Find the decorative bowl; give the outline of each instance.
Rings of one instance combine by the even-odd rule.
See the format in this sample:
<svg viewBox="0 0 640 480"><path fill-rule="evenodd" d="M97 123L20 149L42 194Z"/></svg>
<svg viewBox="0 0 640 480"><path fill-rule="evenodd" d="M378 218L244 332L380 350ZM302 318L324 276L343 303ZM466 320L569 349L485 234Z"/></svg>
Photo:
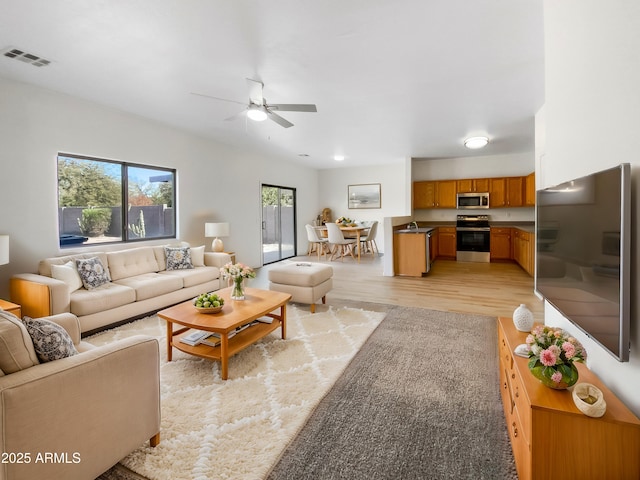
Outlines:
<svg viewBox="0 0 640 480"><path fill-rule="evenodd" d="M198 307L194 305L194 307L199 313L208 314L218 313L223 310L223 306L222 305L217 307Z"/></svg>
<svg viewBox="0 0 640 480"><path fill-rule="evenodd" d="M600 389L589 383L579 383L574 386L572 394L573 399L576 406L581 412L588 416L597 418L603 416L606 410L606 403Z"/></svg>

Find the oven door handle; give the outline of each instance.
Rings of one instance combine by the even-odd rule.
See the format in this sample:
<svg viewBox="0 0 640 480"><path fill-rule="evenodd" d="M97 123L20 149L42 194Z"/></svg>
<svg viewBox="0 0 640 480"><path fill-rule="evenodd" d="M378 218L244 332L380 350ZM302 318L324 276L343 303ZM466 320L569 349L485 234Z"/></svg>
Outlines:
<svg viewBox="0 0 640 480"><path fill-rule="evenodd" d="M458 231L465 232L472 232L476 231L481 232L485 231L490 232L490 227L456 227L457 232Z"/></svg>

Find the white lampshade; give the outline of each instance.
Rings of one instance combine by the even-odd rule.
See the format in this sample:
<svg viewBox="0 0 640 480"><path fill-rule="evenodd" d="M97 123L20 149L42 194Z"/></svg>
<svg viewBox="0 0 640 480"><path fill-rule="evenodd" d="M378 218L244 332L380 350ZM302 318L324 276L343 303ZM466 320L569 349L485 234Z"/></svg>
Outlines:
<svg viewBox="0 0 640 480"><path fill-rule="evenodd" d="M0 265L4 265L9 263L9 235L0 235Z"/></svg>
<svg viewBox="0 0 640 480"><path fill-rule="evenodd" d="M217 237L225 237L229 236L229 223L205 223L205 237L215 237L212 243L212 250L215 252L220 252L224 250L224 246L222 241Z"/></svg>

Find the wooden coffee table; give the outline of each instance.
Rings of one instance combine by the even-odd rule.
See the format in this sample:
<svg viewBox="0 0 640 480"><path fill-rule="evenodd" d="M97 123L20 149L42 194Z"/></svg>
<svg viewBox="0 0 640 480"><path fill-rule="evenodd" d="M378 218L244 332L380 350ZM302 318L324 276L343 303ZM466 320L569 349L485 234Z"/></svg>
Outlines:
<svg viewBox="0 0 640 480"><path fill-rule="evenodd" d="M189 354L221 362L221 378L225 381L228 377L228 361L230 357L261 339L280 327L282 340L286 338L286 304L292 298L290 294L280 292L250 288L245 288L245 300L239 301L230 299L231 287L215 292L225 300L224 307L220 313L212 314L204 314L197 311L190 300L158 312L158 316L167 321L167 360L172 361L172 347ZM220 333L221 343L214 347L202 344L191 346L180 341L180 337L191 329ZM272 323L258 323L243 330L229 338L229 334L238 328L264 316L272 318ZM184 328L173 329L173 324L181 324ZM280 313L274 312L279 308Z"/></svg>

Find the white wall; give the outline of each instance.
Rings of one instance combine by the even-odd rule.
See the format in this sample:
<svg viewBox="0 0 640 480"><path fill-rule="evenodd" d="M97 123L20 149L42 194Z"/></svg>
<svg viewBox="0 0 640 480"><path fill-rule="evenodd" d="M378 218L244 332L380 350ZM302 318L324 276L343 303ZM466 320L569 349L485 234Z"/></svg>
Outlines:
<svg viewBox="0 0 640 480"><path fill-rule="evenodd" d="M0 190L0 233L10 235L10 265L0 266L0 298L8 298L8 280L13 273L36 271L38 259L58 255L56 156L59 151L177 169L178 237L193 244L210 244L211 239L204 238L204 223L208 221L225 221L230 223L231 236L224 239L226 249L237 251L237 260L255 267L261 265L260 182L297 188L297 209L299 219L314 218L318 207L318 171L276 158L269 158L255 152L242 151L141 118L65 95L0 78L0 163L2 167L2 186ZM298 251L305 252L307 243L304 221L298 223ZM104 250L110 248L102 245L88 250Z"/></svg>
<svg viewBox="0 0 640 480"><path fill-rule="evenodd" d="M500 177L511 176L526 176L535 170L534 153L526 153L507 155L489 155L474 157L464 157L433 159L426 159L414 158L412 164L412 181ZM534 221L534 209L530 207L506 208L482 210L481 214L488 214L492 222L501 221L515 222L524 221ZM422 209L414 211L414 218L418 221L433 221L452 222L456 220L456 215L463 213L455 209Z"/></svg>
<svg viewBox="0 0 640 480"><path fill-rule="evenodd" d="M615 0L607 3L597 0L545 0L544 4L546 72L545 76L546 102L536 125L546 138L542 147L537 140L537 156L542 158L535 174L545 183L538 184L538 188L555 184L625 162L632 163L632 259L631 345L630 362L621 364L567 322L552 306L545 307L545 323L566 328L583 341L589 356L588 365L636 414L640 416L640 326L638 320L638 299L640 295L637 216L640 211L640 197L637 193L640 185L640 161L637 135L640 125L638 114L640 110L640 65L637 60L640 49L640 3L636 0Z"/></svg>
<svg viewBox="0 0 640 480"><path fill-rule="evenodd" d="M328 169L319 171L319 199L320 211L316 212L312 219L324 208L331 208L333 219L345 216L360 221L366 221L379 220L376 242L381 252L385 252L385 236L383 218L388 217L400 216L410 214L410 178L411 166L410 159L400 159L392 165ZM381 209L349 209L347 200L348 185L357 184L381 184ZM302 216L299 221L303 221Z"/></svg>

